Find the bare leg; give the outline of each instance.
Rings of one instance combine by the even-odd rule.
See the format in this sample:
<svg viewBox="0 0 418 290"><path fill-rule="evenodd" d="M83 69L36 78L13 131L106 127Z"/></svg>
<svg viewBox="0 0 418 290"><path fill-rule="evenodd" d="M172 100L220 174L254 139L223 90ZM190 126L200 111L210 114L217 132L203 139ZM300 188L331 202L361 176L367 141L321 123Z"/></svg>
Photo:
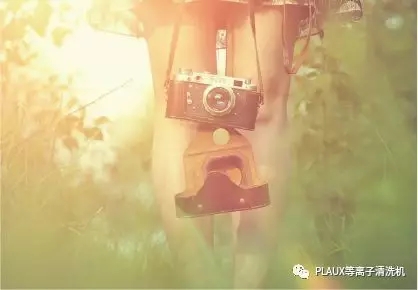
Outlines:
<svg viewBox="0 0 418 290"><path fill-rule="evenodd" d="M175 213L174 195L181 192L185 189L183 163L183 154L196 128L192 123L169 119L165 119L165 95L163 86L167 67L174 20L176 13L175 6L165 4L167 9L150 5L147 12L151 23L147 23L147 28L152 29L148 39L149 50L155 93L155 111L152 170L155 194L158 202L171 249L177 262L176 267L186 275L187 284L182 287L204 288L214 286L211 282L217 280L209 269L212 259L209 246L207 246L200 230L203 224L207 223L208 219L204 218L194 219L177 219ZM191 6L185 13L176 50L173 72L177 71L179 67L192 69L198 71L216 71L215 38L216 31L213 23L210 18L211 13L208 6L197 4Z"/></svg>
<svg viewBox="0 0 418 290"><path fill-rule="evenodd" d="M236 288L259 288L266 274L270 258L274 258L277 245L278 222L280 218L280 207L284 181L288 170L288 159L287 142L284 132L286 117L286 106L290 80L289 75L285 72L283 64L283 52L281 32L282 28L282 14L280 9L275 7L263 7L256 15L257 38L265 95L265 103L261 108L255 132L243 132L249 139L252 144L260 176L268 181L270 185L270 194L272 203L269 207L241 213L235 221L237 227L234 283ZM229 24L230 28L228 35L228 49L232 50L228 55L228 74L238 77L248 77L257 82L257 74L252 34L245 6L241 9L235 9L233 16ZM296 37L296 29L291 29L287 33Z"/></svg>

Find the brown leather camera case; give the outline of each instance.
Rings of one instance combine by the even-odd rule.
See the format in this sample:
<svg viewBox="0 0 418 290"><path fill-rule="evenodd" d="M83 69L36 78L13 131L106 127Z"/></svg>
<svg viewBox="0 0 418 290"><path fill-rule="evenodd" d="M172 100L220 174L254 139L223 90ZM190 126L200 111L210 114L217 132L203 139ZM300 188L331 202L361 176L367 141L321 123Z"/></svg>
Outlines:
<svg viewBox="0 0 418 290"><path fill-rule="evenodd" d="M208 128L206 129L199 129L195 137L190 143L184 154L184 164L186 187L185 191L176 195L175 199L177 210L177 217L196 217L228 212L247 210L266 206L270 204L268 184L262 181L258 176L251 146L247 139L234 129L229 129L229 141L225 144L215 144L213 134L215 129Z"/></svg>

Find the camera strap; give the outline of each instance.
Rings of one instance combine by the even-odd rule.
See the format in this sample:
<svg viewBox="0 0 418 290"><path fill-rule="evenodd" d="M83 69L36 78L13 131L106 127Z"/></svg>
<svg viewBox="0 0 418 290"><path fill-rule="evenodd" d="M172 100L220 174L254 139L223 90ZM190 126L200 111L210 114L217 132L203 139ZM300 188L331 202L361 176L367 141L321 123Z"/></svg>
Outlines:
<svg viewBox="0 0 418 290"><path fill-rule="evenodd" d="M172 37L170 45L170 49L167 68L166 73L166 77L164 85L165 90L167 95L170 82L172 69L174 62L175 57L175 53L178 41L181 23L184 10L185 3L183 2L178 4L179 6L179 10L177 14L177 18L174 24ZM254 48L256 56L256 60L258 83L257 89L260 96L260 100L259 101L260 105L264 105L264 94L262 78L260 63L258 46L256 36L255 14L255 10L256 0L248 0L248 9L251 28L253 40Z"/></svg>
<svg viewBox="0 0 418 290"><path fill-rule="evenodd" d="M171 77L171 73L174 62L176 49L178 41L180 29L181 24L183 15L184 7L184 0L182 3L178 4L179 6L179 10L177 14L177 17L174 24L172 37L170 45L170 49L169 53L168 64L166 72L166 77L164 85L164 87L167 95Z"/></svg>
<svg viewBox="0 0 418 290"><path fill-rule="evenodd" d="M260 105L264 105L264 93L260 61L259 57L259 53L256 35L255 14L255 9L256 1L254 0L249 0L248 3L248 9L251 28L253 40L253 43L256 56L256 61L258 80L258 92L260 96Z"/></svg>

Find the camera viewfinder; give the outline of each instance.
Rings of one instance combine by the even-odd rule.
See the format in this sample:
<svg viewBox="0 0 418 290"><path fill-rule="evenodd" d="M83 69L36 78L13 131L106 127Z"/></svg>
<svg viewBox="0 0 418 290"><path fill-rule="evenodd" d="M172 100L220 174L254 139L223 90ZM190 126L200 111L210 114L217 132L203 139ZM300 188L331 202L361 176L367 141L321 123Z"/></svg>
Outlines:
<svg viewBox="0 0 418 290"><path fill-rule="evenodd" d="M243 83L243 81L238 80L234 80L234 83L233 83L235 87L242 87Z"/></svg>

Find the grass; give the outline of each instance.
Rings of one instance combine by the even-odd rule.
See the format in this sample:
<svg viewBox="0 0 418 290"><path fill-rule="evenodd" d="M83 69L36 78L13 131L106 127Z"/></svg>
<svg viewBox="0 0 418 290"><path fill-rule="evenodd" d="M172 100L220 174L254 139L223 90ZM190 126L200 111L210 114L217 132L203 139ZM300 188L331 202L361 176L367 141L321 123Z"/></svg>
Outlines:
<svg viewBox="0 0 418 290"><path fill-rule="evenodd" d="M3 155L3 176L4 183L2 195L2 288L171 288L180 283L176 269L171 263L166 244L156 242L155 235L162 227L154 206L146 207L138 200L132 199L128 201L109 199L101 188L85 184L76 189L66 185L69 181L55 173L41 183L39 174L41 165L32 164L33 168L26 167L26 173L19 167L6 166L11 159ZM416 204L413 136L404 129L383 144L376 134L368 147L360 147L347 158L341 158L332 169L323 169L323 165L315 164L307 171L296 167L285 207L285 217L281 224L282 239L279 248L276 265L269 282L271 286L283 288L298 288L299 284L292 276L290 270L293 264L300 263L307 254L315 265L333 265L327 257L335 247L344 247L345 259L336 262L348 265L397 265L406 267L408 276L401 279L344 279L348 288L392 288L403 289L414 286L416 282L416 226L415 222ZM352 222L343 230L336 221L348 213L339 214L329 203L326 192L337 185L343 188L344 193L355 200L355 209ZM329 215L325 231L330 240L336 241L338 245L319 242L318 227L314 222L316 217L324 213ZM223 238L218 251L219 261L224 260L226 270L230 262L228 238ZM124 170L136 170L138 164L130 162L138 153L132 152L127 155ZM145 170L141 182L150 183ZM226 220L219 219L218 225L226 228ZM130 241L132 245L125 251L124 241ZM136 187L132 186L125 190L134 191Z"/></svg>

